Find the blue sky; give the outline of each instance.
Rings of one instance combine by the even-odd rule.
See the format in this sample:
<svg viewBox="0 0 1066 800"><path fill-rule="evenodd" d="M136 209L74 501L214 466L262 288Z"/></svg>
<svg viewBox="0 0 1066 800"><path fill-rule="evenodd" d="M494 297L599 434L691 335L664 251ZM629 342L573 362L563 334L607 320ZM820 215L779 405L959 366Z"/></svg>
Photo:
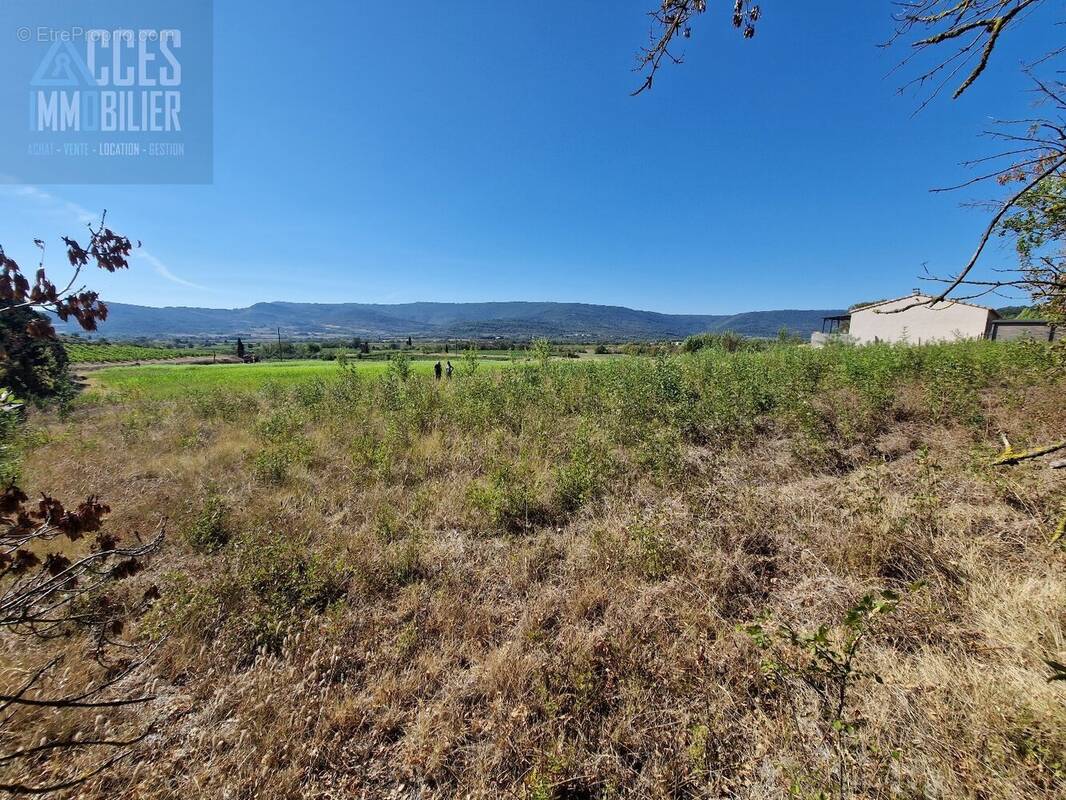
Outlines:
<svg viewBox="0 0 1066 800"><path fill-rule="evenodd" d="M130 274L91 277L106 299L154 305L242 306L259 301L366 302L528 300L584 301L672 312L721 313L774 308L827 308L910 291L923 264L945 273L967 260L986 215L960 204L994 195L993 188L946 195L927 191L968 177L958 162L992 151L977 135L993 116L1022 116L1029 104L1017 63L1043 42L1055 43L1050 24L1036 18L996 52L990 73L959 101L942 98L914 117L921 96L896 94L907 73L888 74L905 49L876 47L891 34L891 4L829 0L815 5L766 0L757 37L744 42L728 24L728 2L712 3L685 46L686 64L663 70L652 91L634 99L633 54L648 34L647 0L590 4L451 2L376 3L219 0L215 10L215 183L205 186L0 186L0 243L17 259L35 263L34 236L53 242L51 262L59 264L58 236L78 230L86 215L107 207L113 226L145 244Z"/></svg>

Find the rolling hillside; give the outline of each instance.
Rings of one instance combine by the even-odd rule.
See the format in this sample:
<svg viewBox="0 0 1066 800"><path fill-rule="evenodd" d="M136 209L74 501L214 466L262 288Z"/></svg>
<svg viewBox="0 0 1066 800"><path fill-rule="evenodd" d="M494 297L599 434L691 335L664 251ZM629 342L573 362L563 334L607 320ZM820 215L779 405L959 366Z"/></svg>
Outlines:
<svg viewBox="0 0 1066 800"><path fill-rule="evenodd" d="M841 313L835 310L775 310L726 315L673 315L620 307L573 303L529 302L463 303L417 303L386 305L349 303L325 304L270 302L234 309L179 307L158 308L109 302L110 314L98 335L114 338L188 336L265 336L275 334L278 328L288 337L360 336L369 338L416 337L545 337L580 340L678 339L694 333L730 330L750 336L773 336L783 327L802 336L820 327L822 316ZM74 324L56 326L62 332L78 332Z"/></svg>

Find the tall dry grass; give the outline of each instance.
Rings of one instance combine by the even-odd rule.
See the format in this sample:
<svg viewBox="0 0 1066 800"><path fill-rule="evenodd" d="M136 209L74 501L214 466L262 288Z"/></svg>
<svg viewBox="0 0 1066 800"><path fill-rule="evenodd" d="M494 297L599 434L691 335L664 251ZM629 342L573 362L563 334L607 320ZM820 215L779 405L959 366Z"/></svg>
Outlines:
<svg viewBox="0 0 1066 800"><path fill-rule="evenodd" d="M848 609L873 588L905 590L900 606L867 632L859 654L860 675L848 691L848 794L853 797L1007 798L1064 796L1066 709L1062 685L1048 683L1044 659L1062 657L1066 599L1063 552L1047 540L1066 493L1043 464L990 468L1000 432L1019 444L1053 438L1066 428L1061 348L980 343L934 347L815 351L793 348L582 364L552 363L463 376L441 386L397 368L372 379L341 369L334 378L251 392L203 391L175 400L93 401L63 420L47 415L33 419L38 439L22 465L26 484L66 496L99 493L114 507L113 526L146 528L161 513L177 533L139 582L158 582L163 598L137 626L136 636L162 641L149 678L159 698L149 707L98 722L71 713L50 721L54 728L158 724L133 758L79 789L85 797L830 797L840 759L823 735L827 722L810 687L774 675L743 626L765 613L798 629L838 632ZM8 644L4 660L14 670L42 656ZM48 768L60 775L90 764L87 756Z"/></svg>

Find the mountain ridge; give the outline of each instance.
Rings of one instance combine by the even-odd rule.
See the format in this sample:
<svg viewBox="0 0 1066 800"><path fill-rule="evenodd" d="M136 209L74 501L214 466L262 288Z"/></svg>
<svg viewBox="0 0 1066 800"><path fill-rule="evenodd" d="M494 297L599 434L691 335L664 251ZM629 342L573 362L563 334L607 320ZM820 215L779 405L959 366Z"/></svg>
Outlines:
<svg viewBox="0 0 1066 800"><path fill-rule="evenodd" d="M95 335L108 338L231 337L239 335L252 339L276 335L279 327L283 336L299 338L324 338L358 336L365 338L528 338L541 336L577 340L640 340L680 338L697 333L731 330L749 336L774 336L783 326L791 333L805 335L821 326L821 317L844 313L834 309L786 309L718 315L672 314L599 304L527 301L465 303L425 302L394 304L352 303L303 303L277 301L256 303L242 308L218 309L189 306L154 307L109 302L109 316ZM63 334L80 332L74 322L55 325Z"/></svg>

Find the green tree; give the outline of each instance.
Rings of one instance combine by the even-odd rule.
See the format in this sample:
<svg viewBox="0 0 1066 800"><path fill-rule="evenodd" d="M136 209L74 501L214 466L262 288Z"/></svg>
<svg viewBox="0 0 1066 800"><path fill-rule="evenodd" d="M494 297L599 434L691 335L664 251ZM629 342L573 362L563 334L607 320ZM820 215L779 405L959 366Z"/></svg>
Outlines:
<svg viewBox="0 0 1066 800"><path fill-rule="evenodd" d="M543 338L537 338L531 343L530 350L531 355L542 367L546 365L552 354L552 345L549 339Z"/></svg>
<svg viewBox="0 0 1066 800"><path fill-rule="evenodd" d="M402 382L406 382L411 374L411 367L409 355L402 351L396 351L390 357L387 368L387 374L392 377Z"/></svg>
<svg viewBox="0 0 1066 800"><path fill-rule="evenodd" d="M1013 239L1020 263L1021 277L1014 283L1030 293L1036 307L1022 312L1028 316L1038 316L1061 322L1066 321L1066 175L1057 174L1042 181L1018 201L1013 211L1004 219L999 234Z"/></svg>
<svg viewBox="0 0 1066 800"><path fill-rule="evenodd" d="M464 351L462 355L462 359L459 366L459 375L469 377L475 374L479 366L478 357L478 351L472 347Z"/></svg>
<svg viewBox="0 0 1066 800"><path fill-rule="evenodd" d="M34 337L27 332L32 324L47 324L47 319L41 314L25 306L15 307L8 301L0 306L3 310L0 314L0 386L9 390L22 399L40 401L61 394L72 386L67 370L68 358L64 346L54 337Z"/></svg>

